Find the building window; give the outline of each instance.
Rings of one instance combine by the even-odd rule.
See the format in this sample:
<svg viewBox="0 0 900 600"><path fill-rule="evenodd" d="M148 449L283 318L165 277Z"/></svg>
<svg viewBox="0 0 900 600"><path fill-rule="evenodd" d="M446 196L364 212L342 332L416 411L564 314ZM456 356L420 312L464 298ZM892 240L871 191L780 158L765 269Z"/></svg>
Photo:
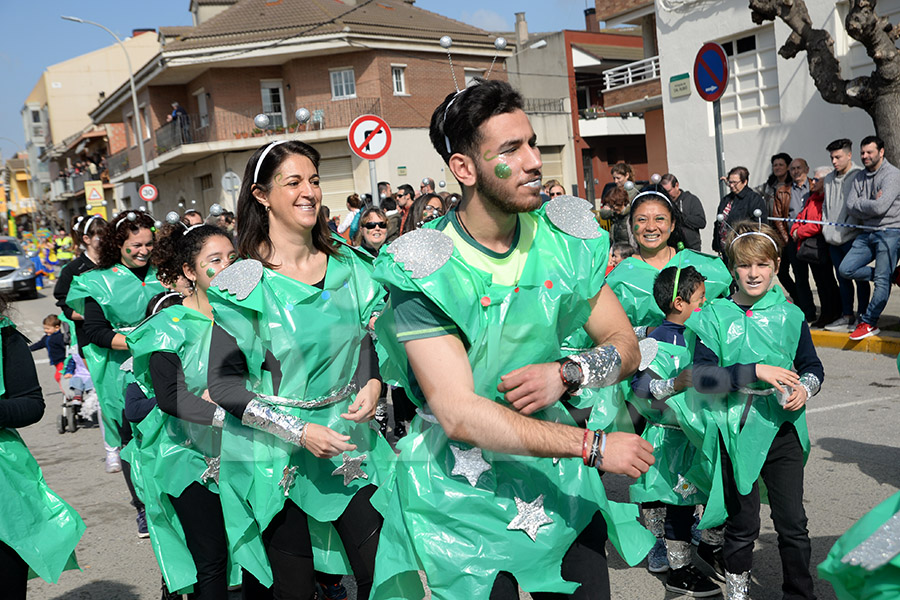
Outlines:
<svg viewBox="0 0 900 600"><path fill-rule="evenodd" d="M213 179L211 174L205 174L199 178L200 185L201 191L204 191L213 189Z"/></svg>
<svg viewBox="0 0 900 600"><path fill-rule="evenodd" d="M127 123L126 130L126 140L129 146L134 147L137 145L137 130L135 126L135 122L134 113L130 113L126 118Z"/></svg>
<svg viewBox="0 0 900 600"><path fill-rule="evenodd" d="M41 116L39 111L37 110L30 110L31 114L32 122L35 123L40 123L41 121Z"/></svg>
<svg viewBox="0 0 900 600"><path fill-rule="evenodd" d="M269 129L273 129L285 126L285 123L282 82L278 79L273 81L260 81L261 87L263 113L269 117L270 121Z"/></svg>
<svg viewBox="0 0 900 600"><path fill-rule="evenodd" d="M347 69L332 70L330 73L332 94L333 99L353 98L356 97L355 77L354 70L351 68Z"/></svg>
<svg viewBox="0 0 900 600"><path fill-rule="evenodd" d="M144 134L144 140L149 140L151 136L150 117L148 108L145 106L140 106L140 113Z"/></svg>
<svg viewBox="0 0 900 600"><path fill-rule="evenodd" d="M734 131L780 123L780 113L776 48L773 28L769 27L750 34L740 35L721 43L729 59L729 81L721 100L722 122L724 131Z"/></svg>
<svg viewBox="0 0 900 600"><path fill-rule="evenodd" d="M476 77L484 77L484 73L485 73L483 69L465 68L465 83L466 87L473 85Z"/></svg>
<svg viewBox="0 0 900 600"><path fill-rule="evenodd" d="M391 72L392 76L393 90L394 95L407 95L405 80L405 72L406 68L405 65L392 65Z"/></svg>
<svg viewBox="0 0 900 600"><path fill-rule="evenodd" d="M207 96L204 88L202 88L193 94L197 100L198 106L198 113L200 121L200 127L204 128L209 126L209 118Z"/></svg>

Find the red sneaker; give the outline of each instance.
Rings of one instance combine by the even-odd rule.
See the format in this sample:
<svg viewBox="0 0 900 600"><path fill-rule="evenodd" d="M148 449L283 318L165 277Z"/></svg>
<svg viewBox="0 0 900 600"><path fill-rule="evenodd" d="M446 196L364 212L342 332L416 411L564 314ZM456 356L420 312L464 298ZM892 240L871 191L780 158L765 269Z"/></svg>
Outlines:
<svg viewBox="0 0 900 600"><path fill-rule="evenodd" d="M880 334L880 329L864 322L860 322L854 331L850 334L849 339L855 341Z"/></svg>

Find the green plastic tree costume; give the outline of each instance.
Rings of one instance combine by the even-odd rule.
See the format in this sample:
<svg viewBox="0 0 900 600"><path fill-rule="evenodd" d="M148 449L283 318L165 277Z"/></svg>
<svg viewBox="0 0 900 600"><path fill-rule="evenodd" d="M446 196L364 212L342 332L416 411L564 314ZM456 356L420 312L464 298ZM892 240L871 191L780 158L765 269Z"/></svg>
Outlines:
<svg viewBox="0 0 900 600"><path fill-rule="evenodd" d="M148 303L153 296L165 290L162 284L157 280L155 268L151 266L143 282L127 268L119 264L107 269L97 269L86 272L73 278L66 302L73 310L83 315L85 308L85 299L90 298L98 303L106 318L117 333L127 334L144 319ZM122 442L119 429L122 423L125 388L133 378L131 373L121 370L121 366L130 356L129 351L98 347L93 344L84 344L83 349L85 361L95 386L101 408L106 442L113 447L120 447Z"/></svg>
<svg viewBox="0 0 900 600"><path fill-rule="evenodd" d="M650 400L632 395L630 401L648 422L641 436L653 446L656 461L645 474L641 475L630 488L630 498L633 502L642 503L660 501L671 505L690 506L706 503L709 476L701 477L699 486L693 481L697 450L680 426L675 412L667 407L659 411ZM691 365L694 336L686 330L685 337L688 347L658 341L658 351L649 368L662 379L672 378ZM686 392L682 391L669 397L666 401L677 402Z"/></svg>
<svg viewBox="0 0 900 600"><path fill-rule="evenodd" d="M900 521L900 491L871 510L838 539L818 568L819 575L831 583L839 600L894 600L900 596Z"/></svg>
<svg viewBox="0 0 900 600"><path fill-rule="evenodd" d="M708 503L699 527L706 528L723 523L726 517L719 445L716 440L720 433L733 464L737 489L740 494L748 494L757 480L771 444L781 426L788 422L795 426L806 460L810 446L804 408L797 411L787 411L781 407L772 386L761 381L751 384L752 389L773 391L765 396L740 391L717 397L695 393L686 394L681 408L676 401L669 404L678 411L682 426L703 447L703 458L711 462L708 471L713 478ZM798 345L804 316L801 310L786 300L780 288L776 285L746 312L731 300L723 298L709 302L686 322L686 327L719 357L719 366L758 363L791 369ZM746 418L742 428L741 421L746 409Z"/></svg>
<svg viewBox="0 0 900 600"><path fill-rule="evenodd" d="M85 524L77 512L48 486L38 464L15 428L0 428L0 494L4 498L0 514L0 540L12 548L29 566L29 578L40 577L48 582L56 583L62 571L79 568L75 556L75 549L85 529ZM0 371L0 402L4 401L6 394L4 379L5 374ZM0 329L15 326L7 317L0 317ZM0 354L0 366L3 358Z"/></svg>
<svg viewBox="0 0 900 600"><path fill-rule="evenodd" d="M579 585L563 580L559 571L565 552L599 509L607 522L610 539L628 564L637 564L653 545L653 537L637 523L637 507L608 501L600 477L577 457L558 460L495 453L450 440L421 399L412 398L421 408L400 446L394 491L387 510L379 545L372 599L422 598L417 570L425 570L433 599L487 599L498 571L510 571L524 590L572 593ZM602 289L609 240L582 202L561 219L553 221L557 200L518 218L536 220L535 235L517 285L495 285L490 274L468 266L448 235L438 231L449 224L445 217L397 239L376 261L375 278L394 288L423 294L455 323L466 345L476 394L507 406L497 387L501 375L528 364L552 362L561 356L561 341L585 324L590 314L589 301ZM406 352L397 340L393 309L389 307L375 324L386 353L381 373L410 389ZM560 402L532 415L537 419L575 424ZM531 529L521 523L530 514L533 518Z"/></svg>
<svg viewBox="0 0 900 600"><path fill-rule="evenodd" d="M214 493L218 493L218 462L222 431L214 426L196 424L166 414L157 406L136 426L141 441L135 452L140 468L142 493L153 549L169 590L191 593L197 575L192 556L187 546L183 528L168 496L179 497L190 484L198 482ZM178 305L166 308L144 322L126 337L134 359L133 366L135 377L148 397L155 396L149 370L150 357L155 352L170 352L177 355L183 366L186 388L193 394L201 397L207 386L208 358L213 322L200 312ZM230 586L240 584L240 571L235 561L230 561L228 577Z"/></svg>
<svg viewBox="0 0 900 600"><path fill-rule="evenodd" d="M317 553L316 568L328 572L345 572L346 564L336 562L343 550L337 535L318 535L312 519L325 525L339 518L358 489L370 484L378 485L387 480L395 461L395 454L385 439L367 423L357 424L340 416L355 399L356 389L352 382L369 319L384 297L384 290L372 280L371 256L341 244L338 255L329 257L323 290L266 269L247 297L240 301L225 283L251 261L239 261L218 275L213 284L208 293L217 324L235 338L246 359L249 370L247 388L252 391L319 405L309 408L278 406L279 410L350 436L358 450L329 459L319 459L307 450L289 444L272 435L246 427L229 414L223 428L220 474L220 493L229 541L235 559L268 587L273 581L260 535L289 498L309 516L314 548L325 549L327 560L323 563ZM260 369L269 350L280 364L283 376L278 390L274 390L270 374ZM362 458L363 476L347 482L337 470L345 460ZM377 509L383 500L379 491L370 500Z"/></svg>

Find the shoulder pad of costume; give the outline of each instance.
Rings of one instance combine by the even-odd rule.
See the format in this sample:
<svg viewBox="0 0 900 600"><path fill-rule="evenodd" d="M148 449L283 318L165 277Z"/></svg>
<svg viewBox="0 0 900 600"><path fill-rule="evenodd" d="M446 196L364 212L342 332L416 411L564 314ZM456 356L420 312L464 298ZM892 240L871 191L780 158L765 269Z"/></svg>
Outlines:
<svg viewBox="0 0 900 600"><path fill-rule="evenodd" d="M562 195L548 202L545 206L546 215L557 228L568 234L581 239L594 239L602 236L599 224L591 210L591 204L586 200L570 195Z"/></svg>
<svg viewBox="0 0 900 600"><path fill-rule="evenodd" d="M647 337L639 341L639 348L641 356L639 370L642 371L647 369L655 359L658 352L658 342L655 338Z"/></svg>
<svg viewBox="0 0 900 600"><path fill-rule="evenodd" d="M840 562L862 567L868 571L873 571L890 561L900 553L897 530L900 525L900 512L897 512L872 534L844 556Z"/></svg>
<svg viewBox="0 0 900 600"><path fill-rule="evenodd" d="M433 229L416 229L401 236L391 243L386 249L404 269L411 272L412 278L416 279L428 276L436 271L448 261L451 256L454 247L453 240L443 232Z"/></svg>
<svg viewBox="0 0 900 600"><path fill-rule="evenodd" d="M133 360L135 359L131 355L127 360L122 363L119 370L126 372L133 372Z"/></svg>
<svg viewBox="0 0 900 600"><path fill-rule="evenodd" d="M231 294L235 295L237 300L245 300L262 279L264 268L261 262L253 259L244 259L234 263L215 276L210 282L210 286Z"/></svg>

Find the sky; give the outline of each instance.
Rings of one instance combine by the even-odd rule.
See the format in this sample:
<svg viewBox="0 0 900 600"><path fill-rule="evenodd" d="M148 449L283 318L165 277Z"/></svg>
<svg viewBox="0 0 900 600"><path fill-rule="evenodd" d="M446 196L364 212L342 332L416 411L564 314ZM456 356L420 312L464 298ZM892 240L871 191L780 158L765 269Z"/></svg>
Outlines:
<svg viewBox="0 0 900 600"><path fill-rule="evenodd" d="M130 36L133 29L150 28L191 24L190 0L90 0L86 2L73 2L69 0L0 0L3 16L0 20L0 80L2 87L0 98L0 152L5 157L11 156L19 149L24 150L24 134L20 112L28 95L46 67L115 43L111 36L97 27L61 20L59 15L71 15L103 24L122 38ZM416 0L416 6L492 31L513 31L514 13L525 11L531 33L584 28L584 8L594 5L594 0L523 0L499 1L489 4L479 0Z"/></svg>

